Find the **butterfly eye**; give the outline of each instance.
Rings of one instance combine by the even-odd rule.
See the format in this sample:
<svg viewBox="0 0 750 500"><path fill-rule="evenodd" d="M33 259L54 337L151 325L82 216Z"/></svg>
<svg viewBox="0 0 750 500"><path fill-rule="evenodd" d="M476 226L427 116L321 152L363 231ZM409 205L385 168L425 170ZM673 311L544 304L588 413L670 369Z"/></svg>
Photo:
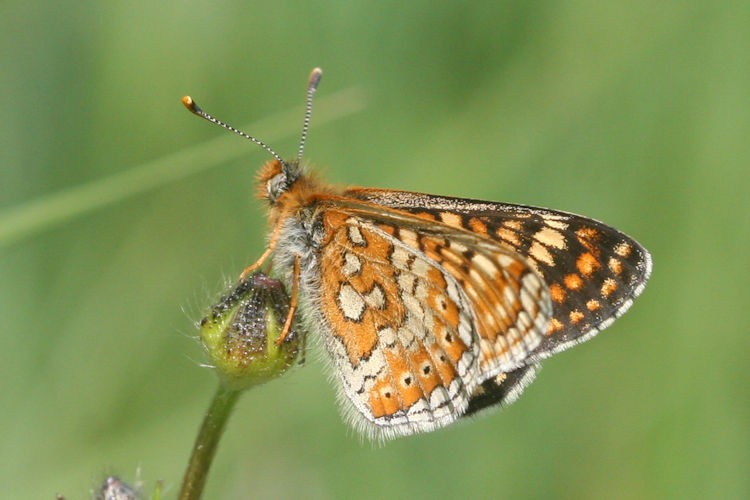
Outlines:
<svg viewBox="0 0 750 500"><path fill-rule="evenodd" d="M267 181L266 188L270 202L274 202L282 194L288 189L287 175L283 172L274 176Z"/></svg>

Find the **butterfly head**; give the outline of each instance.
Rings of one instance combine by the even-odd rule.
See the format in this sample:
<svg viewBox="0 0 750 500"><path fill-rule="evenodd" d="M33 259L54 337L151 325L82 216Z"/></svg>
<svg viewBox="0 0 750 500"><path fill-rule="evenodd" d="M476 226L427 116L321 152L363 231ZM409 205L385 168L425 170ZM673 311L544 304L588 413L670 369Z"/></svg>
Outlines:
<svg viewBox="0 0 750 500"><path fill-rule="evenodd" d="M261 169L258 176L258 196L259 198L268 200L269 204L275 205L281 196L290 190L303 175L303 170L298 161L288 162L283 162L275 159L267 162Z"/></svg>

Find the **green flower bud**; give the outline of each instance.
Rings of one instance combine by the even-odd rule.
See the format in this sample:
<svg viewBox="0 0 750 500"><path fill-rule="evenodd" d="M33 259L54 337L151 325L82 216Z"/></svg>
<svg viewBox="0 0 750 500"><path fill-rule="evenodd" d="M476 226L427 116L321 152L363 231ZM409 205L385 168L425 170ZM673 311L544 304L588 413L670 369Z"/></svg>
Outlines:
<svg viewBox="0 0 750 500"><path fill-rule="evenodd" d="M303 363L304 337L294 323L282 342L277 344L290 309L290 299L281 282L258 272L243 278L230 293L222 297L200 324L200 334L205 348L221 380L227 388L239 390L263 383L282 374L295 364L298 357Z"/></svg>

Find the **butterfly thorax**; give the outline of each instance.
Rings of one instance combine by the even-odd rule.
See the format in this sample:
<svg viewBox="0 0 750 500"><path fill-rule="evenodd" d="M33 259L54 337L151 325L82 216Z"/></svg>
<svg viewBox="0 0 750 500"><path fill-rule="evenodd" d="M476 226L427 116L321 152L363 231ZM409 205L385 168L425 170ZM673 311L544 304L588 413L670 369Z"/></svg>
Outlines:
<svg viewBox="0 0 750 500"><path fill-rule="evenodd" d="M310 174L296 161L284 163L274 159L266 163L261 169L258 176L259 185L258 196L268 201L268 219L271 230L271 244L273 248L273 271L291 287L295 279L293 271L295 259L299 259L301 295L306 295L307 283L312 275L317 271L320 250L325 244L326 233L323 223L323 214L340 199L343 191L321 181L315 176Z"/></svg>

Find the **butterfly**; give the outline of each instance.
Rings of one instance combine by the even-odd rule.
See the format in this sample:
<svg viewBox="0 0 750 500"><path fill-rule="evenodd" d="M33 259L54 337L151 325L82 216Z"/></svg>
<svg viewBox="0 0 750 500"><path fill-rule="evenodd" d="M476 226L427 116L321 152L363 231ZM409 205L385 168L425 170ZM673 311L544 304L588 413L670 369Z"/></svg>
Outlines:
<svg viewBox="0 0 750 500"><path fill-rule="evenodd" d="M300 164L311 115L312 99L323 72L316 67L308 80L306 113L298 155L293 161L284 160L264 143L204 113L188 95L182 101L189 110L260 145L274 157L259 170L259 197L267 202L271 231L267 250L245 273L251 272L271 258L274 273L292 288L291 306L281 338L287 333L296 314L301 313L303 324L323 340L338 381L342 413L363 435L383 439L436 430L468 415L513 402L533 379L544 359L596 335L624 313L644 288L652 268L650 254L632 238L594 219L544 208L371 188L338 188L324 183Z"/></svg>

